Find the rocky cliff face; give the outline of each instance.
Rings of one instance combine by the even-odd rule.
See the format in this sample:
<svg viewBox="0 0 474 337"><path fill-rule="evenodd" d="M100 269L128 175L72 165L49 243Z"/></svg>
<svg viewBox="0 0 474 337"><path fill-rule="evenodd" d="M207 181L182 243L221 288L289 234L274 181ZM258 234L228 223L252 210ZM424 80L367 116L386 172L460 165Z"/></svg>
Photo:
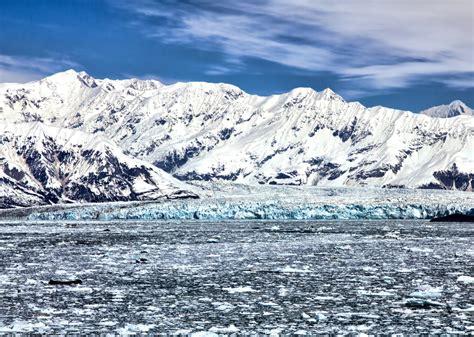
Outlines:
<svg viewBox="0 0 474 337"><path fill-rule="evenodd" d="M474 183L474 117L466 113L453 117L451 113L441 114L443 118L427 116L440 114L419 114L381 107L367 108L358 103L347 102L329 89L319 92L305 88L299 88L285 94L266 97L249 95L233 85L202 83L181 83L165 86L156 81L95 79L86 74L67 71L36 82L14 85L0 85L0 107L4 108L0 119L13 123L37 121L60 127L79 130L109 138L115 142L127 153L149 162L183 180L230 180L249 183L336 186L366 185L375 186L472 190Z"/></svg>
<svg viewBox="0 0 474 337"><path fill-rule="evenodd" d="M90 202L144 200L154 200L162 198L197 197L194 193L188 191L186 185L148 163L125 155L116 145L102 137L71 130L55 128L37 122L25 124L0 124L0 208L66 202Z"/></svg>

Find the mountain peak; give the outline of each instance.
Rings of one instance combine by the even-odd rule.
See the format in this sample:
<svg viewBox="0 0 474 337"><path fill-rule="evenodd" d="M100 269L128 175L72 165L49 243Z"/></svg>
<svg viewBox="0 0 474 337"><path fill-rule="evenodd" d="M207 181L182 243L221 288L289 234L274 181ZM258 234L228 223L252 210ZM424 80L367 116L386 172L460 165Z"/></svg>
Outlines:
<svg viewBox="0 0 474 337"><path fill-rule="evenodd" d="M74 69L69 69L64 71L53 74L44 78L42 81L51 81L58 82L65 81L77 78L78 74Z"/></svg>
<svg viewBox="0 0 474 337"><path fill-rule="evenodd" d="M77 72L77 71L73 69L69 69L64 71L56 73L45 78L41 81L56 82L62 83L67 82L72 82L78 80L84 84L90 87L94 87L94 83L97 81L94 78L84 71Z"/></svg>
<svg viewBox="0 0 474 337"><path fill-rule="evenodd" d="M335 93L332 89L328 88L325 89L319 93L319 98L325 100L334 100L343 101L344 103L344 99L339 95Z"/></svg>
<svg viewBox="0 0 474 337"><path fill-rule="evenodd" d="M456 100L452 101L449 105L449 107L454 108L459 108L463 109L468 108L469 110L469 108L465 103L460 100Z"/></svg>
<svg viewBox="0 0 474 337"><path fill-rule="evenodd" d="M336 94L333 90L329 88L325 88L322 92L322 93L330 95L332 94L334 95Z"/></svg>
<svg viewBox="0 0 474 337"><path fill-rule="evenodd" d="M463 102L459 100L455 100L448 104L436 106L422 111L419 113L427 115L431 117L442 118L449 118L461 115L467 115L472 116L474 115L474 111Z"/></svg>

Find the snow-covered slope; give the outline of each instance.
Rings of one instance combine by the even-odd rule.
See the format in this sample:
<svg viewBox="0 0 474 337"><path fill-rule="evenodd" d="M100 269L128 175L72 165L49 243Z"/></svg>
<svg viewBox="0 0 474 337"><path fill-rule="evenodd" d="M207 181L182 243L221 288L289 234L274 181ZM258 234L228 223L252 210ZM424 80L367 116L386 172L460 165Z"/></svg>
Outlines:
<svg viewBox="0 0 474 337"><path fill-rule="evenodd" d="M474 183L474 117L465 115L451 118L439 118L381 107L367 108L358 103L348 103L329 89L319 92L306 88L295 89L286 94L263 97L248 94L233 85L202 83L181 83L165 86L156 81L92 79L88 74L66 71L35 82L13 85L0 85L0 118L12 122L38 121L67 128L76 128L90 133L103 135L115 141L125 152L146 160L184 180L210 180L223 179L249 183L272 184L305 184L323 186L349 186L353 185L394 186L472 190Z"/></svg>
<svg viewBox="0 0 474 337"><path fill-rule="evenodd" d="M419 113L433 117L442 118L449 118L461 115L474 116L474 110L473 110L461 101L455 100L449 104L445 105L436 106L425 110Z"/></svg>
<svg viewBox="0 0 474 337"><path fill-rule="evenodd" d="M96 202L126 200L153 200L161 198L196 197L193 193L187 191L186 185L148 163L125 155L116 145L100 136L87 134L79 131L55 128L37 122L24 124L0 124L0 208L63 202L83 201Z"/></svg>

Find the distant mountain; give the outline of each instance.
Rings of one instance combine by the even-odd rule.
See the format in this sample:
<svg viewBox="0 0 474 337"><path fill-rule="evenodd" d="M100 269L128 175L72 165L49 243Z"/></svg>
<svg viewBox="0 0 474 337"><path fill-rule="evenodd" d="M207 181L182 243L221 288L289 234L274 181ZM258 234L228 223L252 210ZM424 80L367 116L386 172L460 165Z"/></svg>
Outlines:
<svg viewBox="0 0 474 337"><path fill-rule="evenodd" d="M436 106L420 112L421 113L432 117L441 118L449 118L459 116L461 115L474 116L474 110L473 110L461 101L455 100L449 104L445 105Z"/></svg>
<svg viewBox="0 0 474 337"><path fill-rule="evenodd" d="M474 117L466 115L449 118L439 118L381 107L367 108L356 102L348 102L329 89L319 92L306 88L297 88L285 94L265 97L250 95L232 85L195 82L174 84L166 86L156 81L95 79L83 72L66 71L32 83L0 85L0 120L16 123L36 121L65 128L76 129L110 138L129 154L149 162L183 180L229 180L248 183L269 184L305 184L323 186L373 186L472 190L474 185Z"/></svg>
<svg viewBox="0 0 474 337"><path fill-rule="evenodd" d="M36 122L25 124L0 124L0 208L19 206L25 206L64 202L92 202L138 200L153 200L163 198L196 197L194 193L187 191L187 186L150 164L127 156L116 145L100 136L87 134L79 131L55 128Z"/></svg>

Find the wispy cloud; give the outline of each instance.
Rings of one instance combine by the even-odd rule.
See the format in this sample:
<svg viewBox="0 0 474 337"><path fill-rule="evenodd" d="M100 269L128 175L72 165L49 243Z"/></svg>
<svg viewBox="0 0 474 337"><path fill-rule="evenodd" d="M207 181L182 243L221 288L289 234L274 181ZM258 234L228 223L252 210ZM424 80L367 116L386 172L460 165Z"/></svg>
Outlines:
<svg viewBox="0 0 474 337"><path fill-rule="evenodd" d="M191 44L198 48L223 51L229 62L245 61L248 56L308 71L329 71L350 82L355 81L369 88L395 88L409 86L412 82L437 75L444 84L466 87L474 87L474 42L472 38L474 31L474 3L470 0L387 0L383 1L369 0L336 1L330 0L266 0L256 1L244 0L236 2L194 1L180 3L164 1L141 0L126 2L118 0L111 2L133 12L142 23L148 36L172 43ZM225 68L225 65L217 65L214 74ZM154 19L160 19L160 24L154 24ZM463 80L455 80L461 76Z"/></svg>
<svg viewBox="0 0 474 337"><path fill-rule="evenodd" d="M227 66L219 65L212 65L204 72L208 75L224 75L231 74L236 72L236 68Z"/></svg>
<svg viewBox="0 0 474 337"><path fill-rule="evenodd" d="M186 79L180 79L172 77L166 77L155 74L150 73L144 74L140 74L124 73L122 77L123 78L127 79L134 78L142 80L155 80L163 84L168 85L173 84L179 82L185 82L188 80Z"/></svg>
<svg viewBox="0 0 474 337"><path fill-rule="evenodd" d="M463 76L448 78L449 79L444 79L443 82L444 83L449 87L457 89L463 89L470 88L474 87L474 73L468 73Z"/></svg>
<svg viewBox="0 0 474 337"><path fill-rule="evenodd" d="M16 56L0 54L0 83L7 82L23 83L26 82L39 79L56 72L70 68L77 68L78 64L74 62L60 58L55 58L51 57L43 58L34 57Z"/></svg>

